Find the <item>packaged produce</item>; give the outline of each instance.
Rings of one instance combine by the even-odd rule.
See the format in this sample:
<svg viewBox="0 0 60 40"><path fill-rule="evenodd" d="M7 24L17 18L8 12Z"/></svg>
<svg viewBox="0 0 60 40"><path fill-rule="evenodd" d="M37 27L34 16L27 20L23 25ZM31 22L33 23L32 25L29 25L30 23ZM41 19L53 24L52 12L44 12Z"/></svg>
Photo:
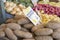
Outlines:
<svg viewBox="0 0 60 40"><path fill-rule="evenodd" d="M54 39L50 36L36 36L35 39L38 40L52 40Z"/></svg>
<svg viewBox="0 0 60 40"><path fill-rule="evenodd" d="M39 29L34 32L36 36L37 35L51 35L53 32L53 30L49 28L42 28L40 29Z"/></svg>
<svg viewBox="0 0 60 40"><path fill-rule="evenodd" d="M8 22L7 27L13 30L20 30L21 28L21 26L19 24L15 23L9 23Z"/></svg>
<svg viewBox="0 0 60 40"><path fill-rule="evenodd" d="M16 30L14 32L18 37L27 38L33 38L33 35L29 32L27 32Z"/></svg>
<svg viewBox="0 0 60 40"><path fill-rule="evenodd" d="M8 28L6 28L5 31L6 34L10 40L17 40L17 38L14 34L12 30Z"/></svg>

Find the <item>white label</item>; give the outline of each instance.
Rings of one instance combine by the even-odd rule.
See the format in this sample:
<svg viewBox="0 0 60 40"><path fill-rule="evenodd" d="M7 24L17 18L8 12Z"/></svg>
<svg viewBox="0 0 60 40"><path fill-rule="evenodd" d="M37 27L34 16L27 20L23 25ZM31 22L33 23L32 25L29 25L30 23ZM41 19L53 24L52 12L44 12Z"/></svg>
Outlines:
<svg viewBox="0 0 60 40"><path fill-rule="evenodd" d="M24 13L28 18L34 25L40 24L40 17L35 13L31 7L26 8L28 9L23 10Z"/></svg>

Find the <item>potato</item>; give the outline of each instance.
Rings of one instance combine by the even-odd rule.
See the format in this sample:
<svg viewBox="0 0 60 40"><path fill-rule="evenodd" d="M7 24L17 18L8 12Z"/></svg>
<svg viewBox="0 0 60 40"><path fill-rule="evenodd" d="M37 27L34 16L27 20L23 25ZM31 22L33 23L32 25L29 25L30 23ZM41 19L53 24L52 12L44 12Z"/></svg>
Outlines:
<svg viewBox="0 0 60 40"><path fill-rule="evenodd" d="M52 40L54 39L50 36L36 36L35 39L38 40Z"/></svg>
<svg viewBox="0 0 60 40"><path fill-rule="evenodd" d="M2 37L4 38L0 38L3 40L10 40L6 37Z"/></svg>
<svg viewBox="0 0 60 40"><path fill-rule="evenodd" d="M27 32L29 31L27 29L22 27L21 30Z"/></svg>
<svg viewBox="0 0 60 40"><path fill-rule="evenodd" d="M59 40L60 40L60 39L56 39Z"/></svg>
<svg viewBox="0 0 60 40"><path fill-rule="evenodd" d="M25 40L36 40L34 39L22 39Z"/></svg>
<svg viewBox="0 0 60 40"><path fill-rule="evenodd" d="M52 34L53 38L58 39L60 39L60 32L56 31L58 32L55 32Z"/></svg>
<svg viewBox="0 0 60 40"><path fill-rule="evenodd" d="M60 28L56 29L54 31L60 32Z"/></svg>
<svg viewBox="0 0 60 40"><path fill-rule="evenodd" d="M0 30L3 30L7 27L6 24L1 24L0 26Z"/></svg>
<svg viewBox="0 0 60 40"><path fill-rule="evenodd" d="M33 27L32 27L31 31L33 32L41 28L45 28L44 27L43 25L37 25Z"/></svg>
<svg viewBox="0 0 60 40"><path fill-rule="evenodd" d="M60 23L58 22L49 22L46 26L46 27L54 29L60 28Z"/></svg>
<svg viewBox="0 0 60 40"><path fill-rule="evenodd" d="M24 27L28 29L31 29L34 25L31 23L27 23L29 24L25 24Z"/></svg>
<svg viewBox="0 0 60 40"><path fill-rule="evenodd" d="M2 31L0 31L0 38L1 38L5 37L5 33Z"/></svg>
<svg viewBox="0 0 60 40"><path fill-rule="evenodd" d="M21 28L22 27L18 24L14 23L9 23L8 22L7 27L13 30L20 30Z"/></svg>
<svg viewBox="0 0 60 40"><path fill-rule="evenodd" d="M16 23L17 21L11 18L7 20L6 23Z"/></svg>
<svg viewBox="0 0 60 40"><path fill-rule="evenodd" d="M13 9L10 13L10 14L15 15L16 13L15 9L14 11Z"/></svg>
<svg viewBox="0 0 60 40"><path fill-rule="evenodd" d="M6 27L5 32L7 36L10 40L17 40L17 38L14 34L12 30L8 28L7 29Z"/></svg>
<svg viewBox="0 0 60 40"><path fill-rule="evenodd" d="M23 31L15 30L14 32L18 37L27 38L28 38L28 39L33 37L33 35L31 33Z"/></svg>
<svg viewBox="0 0 60 40"><path fill-rule="evenodd" d="M53 30L49 28L42 28L40 29L39 29L34 32L36 36L37 35L49 35L53 33Z"/></svg>
<svg viewBox="0 0 60 40"><path fill-rule="evenodd" d="M14 18L16 20L18 20L22 18L27 18L23 15L15 15Z"/></svg>
<svg viewBox="0 0 60 40"><path fill-rule="evenodd" d="M21 18L20 21L19 19L17 23L20 24L26 24L30 22L27 18Z"/></svg>

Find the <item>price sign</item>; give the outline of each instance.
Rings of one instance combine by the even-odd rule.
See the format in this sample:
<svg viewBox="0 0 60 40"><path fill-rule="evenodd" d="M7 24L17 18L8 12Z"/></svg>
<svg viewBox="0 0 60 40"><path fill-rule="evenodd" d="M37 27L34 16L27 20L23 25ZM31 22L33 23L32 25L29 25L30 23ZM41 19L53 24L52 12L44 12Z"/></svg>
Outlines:
<svg viewBox="0 0 60 40"><path fill-rule="evenodd" d="M28 18L34 25L40 24L40 17L35 13L31 7L27 7L29 8L23 10L24 13Z"/></svg>

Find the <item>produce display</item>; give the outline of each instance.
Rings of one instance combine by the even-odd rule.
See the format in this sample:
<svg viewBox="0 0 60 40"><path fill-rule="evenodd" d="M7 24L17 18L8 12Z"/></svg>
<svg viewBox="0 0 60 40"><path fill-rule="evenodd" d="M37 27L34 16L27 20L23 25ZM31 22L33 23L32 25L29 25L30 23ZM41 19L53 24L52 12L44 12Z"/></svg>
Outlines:
<svg viewBox="0 0 60 40"><path fill-rule="evenodd" d="M31 2L31 0L26 0L28 1L24 0L19 0L20 4L18 4L14 2L7 2L9 1L5 2L5 10L10 14L14 16L14 17L6 20L5 23L1 24L0 27L0 40L60 40L60 3L59 5L60 2L56 3L57 2L49 2L45 4L43 1L40 1L36 6L32 8L37 14L41 19L40 18L41 22L40 20L41 23L37 25L35 25L24 15L23 10L24 9L28 7L26 6L33 6ZM38 10L37 11L37 9L38 9Z"/></svg>
<svg viewBox="0 0 60 40"><path fill-rule="evenodd" d="M21 15L19 19L17 19L17 17L16 17L17 15L14 16L14 18L8 19L5 23L0 25L0 37L2 40L60 40L60 22L57 22L57 21L50 21L50 22L48 22L47 24L44 25L44 24L40 24L35 26L30 22L30 20L29 21L27 17L22 17ZM13 19L12 21L11 19ZM22 20L23 18L24 20ZM15 21L14 23L13 21ZM20 22L18 23L18 21ZM21 21L18 20L21 20ZM8 20L9 20L9 21ZM16 20L16 21L15 20ZM8 21L8 22L7 22Z"/></svg>
<svg viewBox="0 0 60 40"><path fill-rule="evenodd" d="M34 7L33 8L34 10L38 9L39 11L43 10L45 14L51 14L55 15L60 16L60 4L59 6L60 3L57 3L52 2L45 4L41 3L40 5L40 3L38 4Z"/></svg>

